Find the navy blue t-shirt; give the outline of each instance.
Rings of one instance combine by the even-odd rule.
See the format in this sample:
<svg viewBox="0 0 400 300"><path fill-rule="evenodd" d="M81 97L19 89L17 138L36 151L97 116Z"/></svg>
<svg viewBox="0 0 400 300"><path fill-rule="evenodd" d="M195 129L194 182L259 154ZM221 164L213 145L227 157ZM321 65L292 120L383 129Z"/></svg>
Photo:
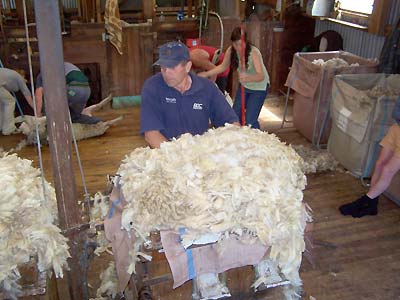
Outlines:
<svg viewBox="0 0 400 300"><path fill-rule="evenodd" d="M226 123L238 122L238 117L218 88L218 87L211 83L209 79L203 78L191 73L192 84L190 89L182 94L174 88L168 86L163 79L160 72L146 80L143 87L141 95L142 99L141 106L141 134L147 131L154 130L159 131L168 139L179 136L185 133L190 133L193 135L202 134L208 130L209 126L209 119L214 126L218 127L222 126Z"/></svg>

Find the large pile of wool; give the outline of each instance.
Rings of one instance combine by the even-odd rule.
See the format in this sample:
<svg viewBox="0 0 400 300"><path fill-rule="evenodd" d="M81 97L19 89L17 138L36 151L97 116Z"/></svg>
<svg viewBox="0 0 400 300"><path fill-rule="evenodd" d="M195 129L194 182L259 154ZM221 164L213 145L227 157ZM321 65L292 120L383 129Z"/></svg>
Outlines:
<svg viewBox="0 0 400 300"><path fill-rule="evenodd" d="M67 266L66 260L69 256L67 240L60 232L59 228L55 225L57 213L55 194L54 190L49 183L45 182L46 197L43 196L43 188L39 170L32 167L30 160L18 158L16 154L10 155L0 152L0 185L2 189L0 197L0 288L12 298L16 298L20 290L18 282L19 276L18 265L29 262L32 257L36 258L38 270L42 272L53 268L57 277L63 277L63 268Z"/></svg>
<svg viewBox="0 0 400 300"><path fill-rule="evenodd" d="M271 246L270 258L277 262L285 276L295 285L302 284L298 272L304 247L305 208L302 204L303 192L307 180L302 170L303 159L290 147L284 144L274 135L246 127L227 125L224 127L210 130L201 136L183 135L178 139L161 145L161 149L139 148L132 152L122 163L118 172L121 176L122 191L128 204L123 211L122 226L129 232L134 232L137 236L135 248L130 257L136 257L139 245L147 238L152 230L184 228L193 235L199 236L208 233L221 233L222 237L230 233L250 232L264 244Z"/></svg>

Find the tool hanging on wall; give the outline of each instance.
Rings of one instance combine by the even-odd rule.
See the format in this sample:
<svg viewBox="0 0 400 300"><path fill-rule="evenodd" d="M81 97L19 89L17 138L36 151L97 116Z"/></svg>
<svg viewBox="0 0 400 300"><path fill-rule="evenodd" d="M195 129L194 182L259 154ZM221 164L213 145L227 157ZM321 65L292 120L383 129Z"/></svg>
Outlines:
<svg viewBox="0 0 400 300"><path fill-rule="evenodd" d="M220 41L220 45L216 52L215 52L211 62L215 65L223 51L224 31L223 23L221 18L219 14L213 11L208 11L209 4L209 0L201 0L200 8L199 27L199 40L201 43L202 31L202 30L207 28L209 14L216 16L219 22L220 26L220 32L221 36ZM203 22L203 18L204 20L204 25Z"/></svg>

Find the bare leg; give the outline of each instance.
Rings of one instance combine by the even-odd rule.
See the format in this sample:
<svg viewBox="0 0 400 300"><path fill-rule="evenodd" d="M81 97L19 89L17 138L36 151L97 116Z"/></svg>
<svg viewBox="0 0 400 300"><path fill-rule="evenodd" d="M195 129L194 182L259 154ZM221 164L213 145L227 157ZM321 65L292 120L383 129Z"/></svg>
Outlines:
<svg viewBox="0 0 400 300"><path fill-rule="evenodd" d="M375 185L380 177L382 172L382 169L388 162L392 157L394 153L394 151L387 148L381 148L381 150L378 159L375 164L374 171L371 180L371 187Z"/></svg>
<svg viewBox="0 0 400 300"><path fill-rule="evenodd" d="M112 94L109 94L108 96L98 103L85 108L82 110L82 114L89 116L92 116L93 112L101 109L108 103L113 99Z"/></svg>
<svg viewBox="0 0 400 300"><path fill-rule="evenodd" d="M395 155L392 150L392 155L388 161L380 167L380 177L375 178L375 182L371 185L370 189L366 195L372 199L377 197L385 191L389 186L391 181L394 176L400 169L400 157Z"/></svg>
<svg viewBox="0 0 400 300"><path fill-rule="evenodd" d="M377 205L378 201L377 197L385 190L383 190L377 194L378 190L376 189L377 183L381 180L384 168L389 162L394 155L394 151L387 148L381 148L381 153L380 151L379 157L375 164L375 168L372 176L371 183L371 187L368 193L364 195L358 199L350 203L345 204L339 207L340 212L344 215L351 215L354 217L361 217L361 215L365 215L364 213L367 208L369 214L377 214ZM367 207L371 206L371 208Z"/></svg>

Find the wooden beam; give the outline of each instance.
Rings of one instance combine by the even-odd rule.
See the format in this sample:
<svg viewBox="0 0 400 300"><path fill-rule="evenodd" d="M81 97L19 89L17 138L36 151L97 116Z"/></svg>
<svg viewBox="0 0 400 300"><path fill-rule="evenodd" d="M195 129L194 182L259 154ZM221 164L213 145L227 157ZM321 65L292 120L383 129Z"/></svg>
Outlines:
<svg viewBox="0 0 400 300"><path fill-rule="evenodd" d="M286 11L287 5L287 0L282 0L281 3L280 19L281 22L283 22L285 18Z"/></svg>
<svg viewBox="0 0 400 300"><path fill-rule="evenodd" d="M86 256L83 245L86 241L85 235L87 231L81 231L82 220L78 200L72 159L71 132L66 83L65 77L58 1L52 1L34 0L37 33L39 44L40 62L44 93L46 101L47 128L49 135L49 146L51 154L53 176L57 200L59 226L64 234L68 237L71 257L68 261L70 269L67 273L68 282L70 294L68 299L76 300L87 299L88 295L86 281L86 267L81 258Z"/></svg>
<svg viewBox="0 0 400 300"><path fill-rule="evenodd" d="M192 4L192 0L188 0L188 14L189 18L191 18L193 13L192 10L193 9Z"/></svg>
<svg viewBox="0 0 400 300"><path fill-rule="evenodd" d="M24 17L23 4L23 0L17 0L15 1L17 16L19 26L20 25L24 24Z"/></svg>
<svg viewBox="0 0 400 300"><path fill-rule="evenodd" d="M241 18L240 17L240 0L234 0L234 16Z"/></svg>
<svg viewBox="0 0 400 300"><path fill-rule="evenodd" d="M101 0L96 0L96 22L98 23L102 23L101 5Z"/></svg>
<svg viewBox="0 0 400 300"><path fill-rule="evenodd" d="M155 13L154 9L155 5L155 0L145 0L147 1L142 1L142 6L143 16L144 20L153 19L154 17L154 13Z"/></svg>
<svg viewBox="0 0 400 300"><path fill-rule="evenodd" d="M82 0L77 0L78 16L79 20L82 21Z"/></svg>
<svg viewBox="0 0 400 300"><path fill-rule="evenodd" d="M386 23L390 5L391 5L391 0L375 0L374 3L372 15L370 16L368 24L368 33L383 35Z"/></svg>

